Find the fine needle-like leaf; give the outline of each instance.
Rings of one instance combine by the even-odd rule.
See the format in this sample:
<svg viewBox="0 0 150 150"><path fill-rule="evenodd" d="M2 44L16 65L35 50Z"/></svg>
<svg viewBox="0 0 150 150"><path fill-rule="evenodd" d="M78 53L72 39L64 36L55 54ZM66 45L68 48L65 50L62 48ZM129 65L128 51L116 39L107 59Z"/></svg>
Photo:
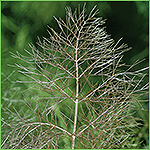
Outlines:
<svg viewBox="0 0 150 150"><path fill-rule="evenodd" d="M18 149L80 149L84 148L91 149L110 149L123 148L123 145L130 142L130 138L133 128L137 126L136 120L131 113L133 102L138 102L143 109L137 97L143 95L148 90L148 83L144 84L142 83L146 74L143 73L148 67L133 71L135 66L142 62L138 60L130 66L122 63L124 53L132 49L125 44L121 44L122 37L115 43L107 33L104 27L105 20L98 16L98 12L95 5L89 14L86 14L85 3L83 8L78 7L73 14L71 7L66 7L66 21L60 18L54 17L61 31L60 33L49 27L49 38L43 37L43 42L38 38L39 41L36 46L29 44L30 50L25 50L26 56L16 52L16 54L10 53L13 57L21 60L20 64L15 64L21 74L26 75L27 81L16 81L19 83L29 84L29 88L22 93L28 92L31 90L33 94L33 98L29 99L24 98L25 105L22 110L2 109L9 110L7 113L12 120L2 118L2 129L8 129L10 133L3 134L1 148ZM10 77L15 72L12 72L2 83Z"/></svg>

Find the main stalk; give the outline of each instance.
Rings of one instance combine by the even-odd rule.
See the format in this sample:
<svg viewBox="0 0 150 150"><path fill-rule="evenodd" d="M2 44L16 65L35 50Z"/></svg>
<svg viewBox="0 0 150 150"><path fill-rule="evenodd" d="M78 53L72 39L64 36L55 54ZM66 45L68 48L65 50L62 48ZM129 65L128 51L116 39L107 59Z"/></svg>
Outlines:
<svg viewBox="0 0 150 150"><path fill-rule="evenodd" d="M74 122L73 131L72 136L72 140L71 149L74 149L75 141L75 135L76 129L77 119L78 109L78 105L79 99L78 101L79 89L79 81L78 66L78 60L77 49L78 41L77 39L76 52L75 56L76 70L76 96L75 107Z"/></svg>

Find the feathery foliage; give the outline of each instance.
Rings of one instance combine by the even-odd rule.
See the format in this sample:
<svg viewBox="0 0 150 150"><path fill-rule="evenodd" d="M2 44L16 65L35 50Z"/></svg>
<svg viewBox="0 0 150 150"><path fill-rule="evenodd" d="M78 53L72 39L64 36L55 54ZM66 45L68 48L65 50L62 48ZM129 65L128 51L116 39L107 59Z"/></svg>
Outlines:
<svg viewBox="0 0 150 150"><path fill-rule="evenodd" d="M70 7L66 7L66 21L54 17L61 31L60 33L49 27L50 29L49 33L50 37L48 38L43 37L41 42L40 37L36 47L30 43L31 51L25 50L27 53L26 57L18 52L16 54L11 53L13 57L26 63L26 65L16 64L16 65L21 73L28 77L28 81L17 81L19 82L32 84L31 88L38 93L34 100L27 100L24 96L25 104L27 108L21 115L14 107L14 110L9 110L13 119L9 121L2 120L4 127L8 126L9 130L7 136L2 136L2 148L19 149L38 149L83 148L100 149L107 148L111 149L116 148L120 148L130 141L130 137L134 131L131 131L133 127L137 126L136 120L130 112L134 101L137 101L136 96L144 94L148 88L148 84L142 85L142 82L146 74L141 73L148 67L136 71L132 71L133 67L142 61L136 61L133 65L129 66L122 62L123 54L131 48L125 44L121 44L122 37L116 44L107 33L104 26L105 20L97 16L98 12L95 5L89 14L86 14L85 4L82 10L80 10L80 6L73 13Z"/></svg>

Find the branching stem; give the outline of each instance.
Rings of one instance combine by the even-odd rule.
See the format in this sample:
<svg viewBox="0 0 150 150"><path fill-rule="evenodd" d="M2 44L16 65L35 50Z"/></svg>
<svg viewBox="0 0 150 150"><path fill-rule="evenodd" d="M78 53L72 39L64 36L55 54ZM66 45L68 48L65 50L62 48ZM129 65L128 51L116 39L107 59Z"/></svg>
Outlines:
<svg viewBox="0 0 150 150"><path fill-rule="evenodd" d="M78 107L79 99L78 101L79 89L79 80L78 65L78 53L77 55L78 51L78 48L77 50L78 44L78 38L77 40L75 52L76 53L75 57L76 71L76 96L75 107L74 122L73 130L72 139L71 149L74 149L75 141L75 135L76 129L77 119Z"/></svg>

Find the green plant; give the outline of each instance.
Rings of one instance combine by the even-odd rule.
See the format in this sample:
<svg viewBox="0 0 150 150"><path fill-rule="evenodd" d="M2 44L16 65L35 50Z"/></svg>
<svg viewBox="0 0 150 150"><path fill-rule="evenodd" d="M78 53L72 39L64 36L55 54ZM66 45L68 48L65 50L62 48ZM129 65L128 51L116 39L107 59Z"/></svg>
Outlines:
<svg viewBox="0 0 150 150"><path fill-rule="evenodd" d="M57 33L54 29L50 28L52 32L48 31L50 36L49 38L43 38L43 43L39 38L38 46L36 47L30 43L31 51L25 50L27 53L26 57L18 52L16 54L11 53L13 57L21 60L27 64L16 64L16 65L21 73L28 77L26 81L17 81L19 82L32 84L29 88L34 95L34 99L28 100L24 97L25 104L27 107L24 111L18 112L15 108L12 110L8 109L10 113L10 119L6 120L2 120L4 127L9 127L10 131L7 136L2 139L2 148L21 149L31 149L36 148L40 149L77 148L90 148L94 149L113 148L121 148L129 142L134 143L130 137L132 134L132 128L138 125L135 119L130 112L135 97L140 94L142 95L148 88L148 84L142 85L142 82L146 74L140 73L148 68L148 67L138 70L132 71L133 67L137 65L141 61L136 61L133 65L129 66L123 63L122 64L123 53L131 49L125 44L120 44L121 39L115 44L114 40L106 33L104 25L105 21L101 17L97 17L98 11L95 6L87 16L86 13L85 4L82 11L80 11L80 5L73 14L70 7L66 7L66 23L60 17L59 20L54 16L62 32Z"/></svg>

